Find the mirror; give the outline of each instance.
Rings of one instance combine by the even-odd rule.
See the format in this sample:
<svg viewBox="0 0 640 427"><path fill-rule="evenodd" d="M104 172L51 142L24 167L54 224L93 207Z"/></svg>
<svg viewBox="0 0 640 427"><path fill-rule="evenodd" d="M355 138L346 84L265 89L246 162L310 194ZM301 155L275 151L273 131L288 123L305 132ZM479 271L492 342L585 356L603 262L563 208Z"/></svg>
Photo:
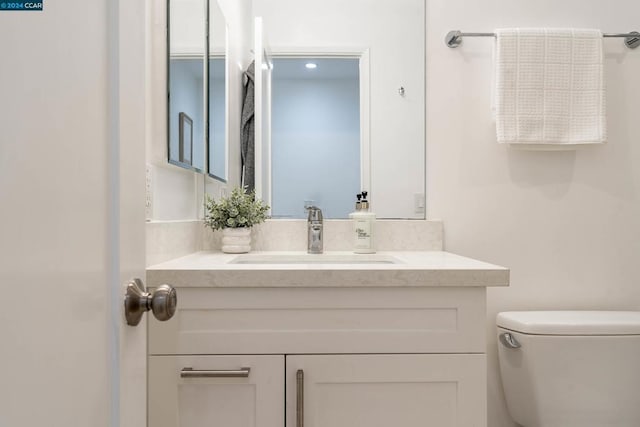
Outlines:
<svg viewBox="0 0 640 427"><path fill-rule="evenodd" d="M340 202L341 206L324 218L345 218L345 212L352 211L356 193L362 190L369 190L372 211L382 218L425 219L425 4L424 0L327 0L320 2L281 0L253 0L254 14L262 17L274 62L272 91L263 95L271 98L272 121L270 152L262 153L260 165L256 164L256 188L264 188L260 196L267 196L275 214L282 211L286 217L304 218L304 201L315 200L321 209L337 201L337 188L349 188L351 202ZM311 141L310 136L297 136L282 143L276 134L276 126L290 125L294 127L310 119L294 116L277 119L279 98L277 76L278 58L311 58L321 59L354 58L359 62L359 113L350 113L341 118L351 117L349 125L339 128L337 123L323 141ZM349 177L342 177L320 193L287 190L277 182L292 184L314 176L305 168L298 167L303 160L319 163L324 172L331 173L332 169L344 174L358 170ZM335 148L340 131L356 127L359 135L357 167L344 163L346 154ZM282 164L293 169L284 180L278 178ZM318 103L319 95L315 95L308 103ZM292 198L280 202L279 195ZM258 174L258 169L268 172L266 176ZM295 151L287 152L287 146L295 147ZM302 93L298 92L297 102L301 102Z"/></svg>
<svg viewBox="0 0 640 427"><path fill-rule="evenodd" d="M227 49L227 25L223 14L216 0L168 0L168 92L169 96L168 109L168 163L199 172L206 172L209 177L226 183L228 170L227 155L227 67L226 55ZM208 50L208 58L204 55Z"/></svg>
<svg viewBox="0 0 640 427"><path fill-rule="evenodd" d="M206 0L169 0L168 5L168 80L168 160L171 164L200 172L205 171L205 98L203 89L205 85L204 77L206 69L205 57L206 47L206 23L205 14Z"/></svg>
<svg viewBox="0 0 640 427"><path fill-rule="evenodd" d="M225 17L217 1L210 0L209 11L209 132L207 156L208 160L207 170L208 176L222 182L227 182L228 176L228 143L227 120L228 99L227 70L227 36L228 30Z"/></svg>

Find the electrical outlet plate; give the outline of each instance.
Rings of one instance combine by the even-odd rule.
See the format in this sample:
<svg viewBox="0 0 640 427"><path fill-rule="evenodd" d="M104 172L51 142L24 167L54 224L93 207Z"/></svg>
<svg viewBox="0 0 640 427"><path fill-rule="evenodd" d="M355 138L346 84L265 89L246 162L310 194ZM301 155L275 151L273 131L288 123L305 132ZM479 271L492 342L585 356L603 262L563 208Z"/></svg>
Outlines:
<svg viewBox="0 0 640 427"><path fill-rule="evenodd" d="M414 209L415 213L419 214L425 212L425 198L423 193L414 193Z"/></svg>

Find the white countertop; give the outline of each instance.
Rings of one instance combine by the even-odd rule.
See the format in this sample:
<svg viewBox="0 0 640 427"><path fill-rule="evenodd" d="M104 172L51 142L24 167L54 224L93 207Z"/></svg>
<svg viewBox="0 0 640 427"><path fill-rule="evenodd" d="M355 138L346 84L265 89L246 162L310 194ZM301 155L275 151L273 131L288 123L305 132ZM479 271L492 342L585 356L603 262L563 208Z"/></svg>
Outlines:
<svg viewBox="0 0 640 427"><path fill-rule="evenodd" d="M358 263L323 264L315 263L277 264L246 264L230 263L240 255L209 251L196 253L159 264L147 267L147 285L152 288L164 283L179 287L380 287L406 286L410 287L441 286L485 287L490 286L509 286L509 269L442 251L378 252L377 257L394 257L399 263L364 264ZM304 252L269 251L263 252L254 251L248 255L252 257L282 255L303 256ZM355 255L351 252L328 251L315 257L345 257L352 260Z"/></svg>

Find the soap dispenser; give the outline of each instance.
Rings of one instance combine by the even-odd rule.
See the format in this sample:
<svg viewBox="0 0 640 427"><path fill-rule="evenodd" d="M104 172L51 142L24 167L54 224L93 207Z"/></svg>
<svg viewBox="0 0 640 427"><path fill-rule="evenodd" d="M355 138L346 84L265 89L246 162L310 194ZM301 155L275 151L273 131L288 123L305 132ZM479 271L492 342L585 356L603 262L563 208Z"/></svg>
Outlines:
<svg viewBox="0 0 640 427"><path fill-rule="evenodd" d="M350 217L353 221L354 245L354 253L364 254L375 253L374 237L375 233L375 221L376 217L375 213L369 212L369 203L367 199L368 191L363 191L362 193L357 195L356 211L350 214Z"/></svg>

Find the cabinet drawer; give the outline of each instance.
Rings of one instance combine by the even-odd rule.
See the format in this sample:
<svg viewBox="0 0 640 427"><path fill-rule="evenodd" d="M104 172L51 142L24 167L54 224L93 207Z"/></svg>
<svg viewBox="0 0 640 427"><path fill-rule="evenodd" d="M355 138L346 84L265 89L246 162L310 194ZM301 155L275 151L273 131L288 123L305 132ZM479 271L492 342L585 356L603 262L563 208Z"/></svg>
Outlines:
<svg viewBox="0 0 640 427"><path fill-rule="evenodd" d="M148 409L148 427L199 427L203 426L222 427L284 427L284 381L284 356L150 356L149 360ZM195 375L188 378L182 378L181 371L185 368L192 368ZM246 375L242 372L242 368L247 368ZM231 370L234 376L226 376Z"/></svg>
<svg viewBox="0 0 640 427"><path fill-rule="evenodd" d="M485 288L405 288L384 288L178 288L178 309L174 318L166 322L149 322L149 354L302 354L325 353L485 353Z"/></svg>

